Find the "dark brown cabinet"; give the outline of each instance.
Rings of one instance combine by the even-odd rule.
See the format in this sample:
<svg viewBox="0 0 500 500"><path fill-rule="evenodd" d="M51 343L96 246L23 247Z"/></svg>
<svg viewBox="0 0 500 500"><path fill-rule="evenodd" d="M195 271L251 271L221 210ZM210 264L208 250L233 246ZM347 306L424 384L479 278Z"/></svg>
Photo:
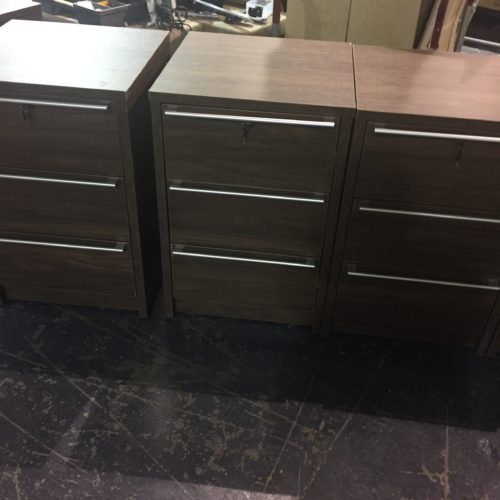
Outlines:
<svg viewBox="0 0 500 500"><path fill-rule="evenodd" d="M159 268L158 230L150 112L146 91L169 57L168 33L12 20L0 29L0 287L7 298L135 309L145 316L159 286Z"/></svg>
<svg viewBox="0 0 500 500"><path fill-rule="evenodd" d="M500 150L500 100L498 94L500 71L494 58L461 54L437 54L409 53L380 48L354 46L354 59L358 112L353 137L323 324L324 332L334 330L465 345L493 355L500 346L494 335L498 320L500 281L500 170L498 161Z"/></svg>
<svg viewBox="0 0 500 500"><path fill-rule="evenodd" d="M351 45L342 44L190 33L152 88L150 94L155 132L157 176L166 304L168 315L176 311L302 324L320 323L332 248L324 234L335 229L353 112L355 106Z"/></svg>

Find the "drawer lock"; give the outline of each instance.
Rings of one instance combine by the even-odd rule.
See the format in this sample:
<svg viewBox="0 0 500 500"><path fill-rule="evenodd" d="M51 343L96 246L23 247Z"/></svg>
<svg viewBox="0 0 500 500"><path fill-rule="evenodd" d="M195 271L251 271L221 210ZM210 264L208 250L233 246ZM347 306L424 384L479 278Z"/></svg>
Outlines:
<svg viewBox="0 0 500 500"><path fill-rule="evenodd" d="M21 113L24 120L25 121L31 123L33 119L33 105L23 104L19 107L21 108Z"/></svg>
<svg viewBox="0 0 500 500"><path fill-rule="evenodd" d="M243 145L245 146L247 145L248 137L250 130L251 129L253 124L249 122L243 122L242 125L243 141Z"/></svg>

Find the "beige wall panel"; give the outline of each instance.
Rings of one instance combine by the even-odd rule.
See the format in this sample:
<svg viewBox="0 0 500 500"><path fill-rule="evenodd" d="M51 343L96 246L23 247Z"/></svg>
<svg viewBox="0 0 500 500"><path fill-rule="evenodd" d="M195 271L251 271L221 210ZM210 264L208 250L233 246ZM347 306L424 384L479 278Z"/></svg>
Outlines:
<svg viewBox="0 0 500 500"><path fill-rule="evenodd" d="M291 38L343 41L346 39L349 11L351 0L289 0L287 12L286 37Z"/></svg>
<svg viewBox="0 0 500 500"><path fill-rule="evenodd" d="M350 17L347 36L347 40L354 43L378 45L394 48L408 49L413 47L421 6L421 0L352 0Z"/></svg>

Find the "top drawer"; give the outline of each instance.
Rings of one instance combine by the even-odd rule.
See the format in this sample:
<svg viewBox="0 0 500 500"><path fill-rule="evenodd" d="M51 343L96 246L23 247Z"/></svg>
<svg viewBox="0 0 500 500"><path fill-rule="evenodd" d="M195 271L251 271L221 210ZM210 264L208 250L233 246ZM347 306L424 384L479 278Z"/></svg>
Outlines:
<svg viewBox="0 0 500 500"><path fill-rule="evenodd" d="M413 127L402 124L382 124L368 123L364 147L359 169L356 198L406 202L495 211L500 211L500 131L495 134L468 134L435 129Z"/></svg>
<svg viewBox="0 0 500 500"><path fill-rule="evenodd" d="M0 97L0 167L25 168L51 171L119 176L123 175L117 123L115 114L106 104L35 99L31 100Z"/></svg>
<svg viewBox="0 0 500 500"><path fill-rule="evenodd" d="M167 176L171 179L193 182L220 184L321 193L329 193L334 163L339 123L335 118L303 116L275 115L223 109L164 106L164 132Z"/></svg>

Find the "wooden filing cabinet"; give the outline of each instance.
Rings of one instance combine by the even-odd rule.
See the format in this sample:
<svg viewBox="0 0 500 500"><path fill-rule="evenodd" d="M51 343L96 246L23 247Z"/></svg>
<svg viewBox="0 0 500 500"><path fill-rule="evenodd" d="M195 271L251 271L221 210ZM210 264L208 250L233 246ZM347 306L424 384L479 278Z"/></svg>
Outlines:
<svg viewBox="0 0 500 500"><path fill-rule="evenodd" d="M496 60L487 56L459 54L404 52L372 47L354 46L354 62L358 109L351 150L323 326L325 332L333 330L416 339L470 346L482 353L494 354L500 347L495 330L499 325L500 257L500 95L500 70Z"/></svg>
<svg viewBox="0 0 500 500"><path fill-rule="evenodd" d="M146 91L169 57L168 33L164 32L23 21L10 21L0 29L0 288L4 298L33 300L132 309L145 316L159 286L159 243L150 112Z"/></svg>
<svg viewBox="0 0 500 500"><path fill-rule="evenodd" d="M332 247L325 244L333 239L355 102L352 65L352 47L346 44L197 33L190 33L150 91L155 137L158 192L166 305L169 316L176 311L302 324L318 322L325 296Z"/></svg>

